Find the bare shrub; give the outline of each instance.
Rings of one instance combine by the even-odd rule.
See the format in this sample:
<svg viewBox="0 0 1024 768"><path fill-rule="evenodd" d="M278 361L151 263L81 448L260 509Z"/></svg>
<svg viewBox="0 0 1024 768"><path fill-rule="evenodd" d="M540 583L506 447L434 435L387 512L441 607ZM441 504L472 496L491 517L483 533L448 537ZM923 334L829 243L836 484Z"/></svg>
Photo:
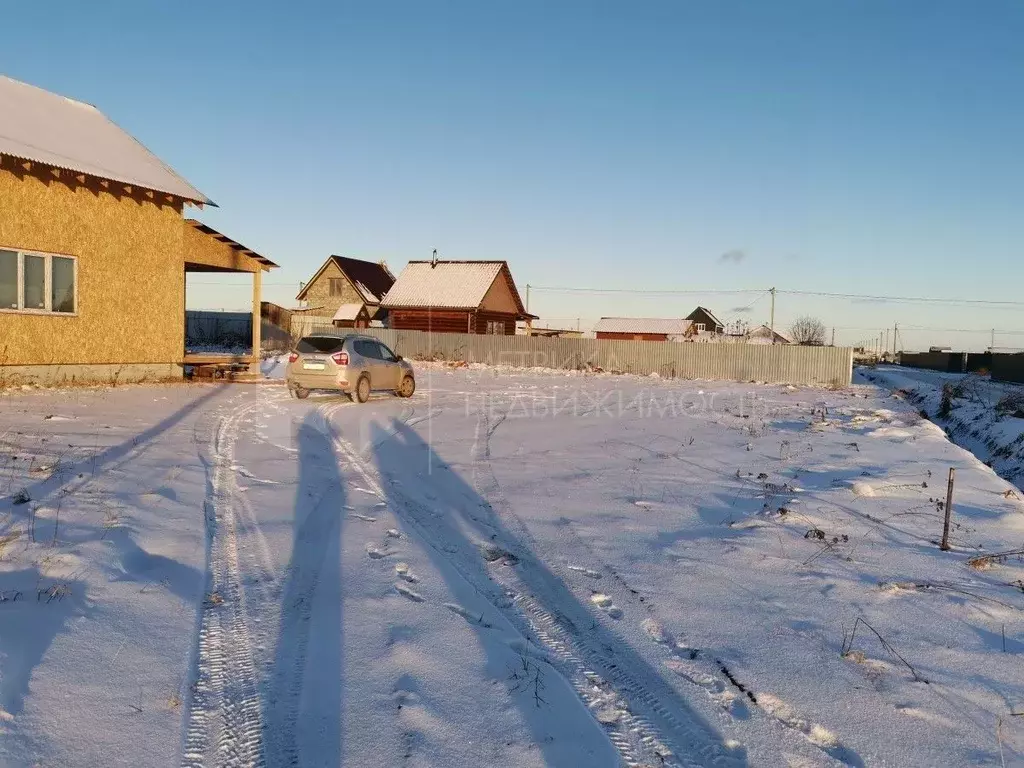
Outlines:
<svg viewBox="0 0 1024 768"><path fill-rule="evenodd" d="M790 336L796 344L818 346L824 345L826 337L827 331L825 324L819 319L812 316L804 316L795 320L790 327Z"/></svg>
<svg viewBox="0 0 1024 768"><path fill-rule="evenodd" d="M1024 391L1014 391L1008 393L1001 398L996 405L995 408L998 413L1011 416L1017 418L1024 418Z"/></svg>

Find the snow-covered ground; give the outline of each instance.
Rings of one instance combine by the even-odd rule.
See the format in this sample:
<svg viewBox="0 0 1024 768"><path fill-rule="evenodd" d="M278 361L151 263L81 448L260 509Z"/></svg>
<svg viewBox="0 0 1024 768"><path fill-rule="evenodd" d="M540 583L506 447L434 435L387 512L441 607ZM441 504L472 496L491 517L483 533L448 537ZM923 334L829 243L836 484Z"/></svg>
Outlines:
<svg viewBox="0 0 1024 768"><path fill-rule="evenodd" d="M959 445L969 450L1003 477L1024 490L1024 386L1011 383L995 382L986 376L974 374L956 374L893 366L875 367L858 370L858 379L888 387L925 412L929 418L945 428L950 438ZM948 410L943 410L942 402L944 385L950 394Z"/></svg>
<svg viewBox="0 0 1024 768"><path fill-rule="evenodd" d="M0 396L0 765L87 766L390 766L837 765L860 766L1021 765L1024 755L1024 621L1024 568L1018 557L969 560L1024 547L1024 507L1010 486L891 391L864 384L845 391L421 367L418 393L411 401L381 395L362 406L332 395L291 401L282 386L198 385L22 392ZM938 550L947 468L957 469L952 552Z"/></svg>

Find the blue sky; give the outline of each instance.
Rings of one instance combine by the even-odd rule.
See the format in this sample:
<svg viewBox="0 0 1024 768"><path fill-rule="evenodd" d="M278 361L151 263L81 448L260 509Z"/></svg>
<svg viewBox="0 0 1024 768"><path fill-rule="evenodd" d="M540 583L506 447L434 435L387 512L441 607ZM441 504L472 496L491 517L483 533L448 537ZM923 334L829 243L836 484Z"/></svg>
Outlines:
<svg viewBox="0 0 1024 768"><path fill-rule="evenodd" d="M1024 4L1010 0L982 2L813 0L764 2L451 2L166 4L113 1L101 3L18 4L5 9L4 25L26 33L6 37L1 55L5 74L97 105L219 204L198 216L284 266L268 276L267 297L290 306L300 282L332 252L401 265L438 249L443 258L507 258L519 285L681 290L782 288L832 292L1019 300L1024 226ZM955 334L952 329L996 328L1023 332L996 336L998 346L1024 346L1024 309L855 301L780 295L778 326L805 312L819 315L845 344L866 339L894 323L951 330L905 335L907 348L933 343L986 347L989 333ZM768 299L739 314L758 294L662 296L575 294L533 290L530 309L554 322L620 315L679 316L700 302L727 319L767 320ZM237 277L214 287L208 274L190 280L190 306L245 307L249 293Z"/></svg>

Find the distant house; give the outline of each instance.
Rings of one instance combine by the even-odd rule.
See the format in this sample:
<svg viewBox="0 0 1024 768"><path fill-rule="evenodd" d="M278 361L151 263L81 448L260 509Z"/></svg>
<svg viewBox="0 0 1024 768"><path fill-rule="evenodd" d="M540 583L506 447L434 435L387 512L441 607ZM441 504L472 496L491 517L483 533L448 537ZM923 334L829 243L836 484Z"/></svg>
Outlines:
<svg viewBox="0 0 1024 768"><path fill-rule="evenodd" d="M683 319L605 317L602 317L594 328L596 338L600 340L666 341L683 340L690 328L690 321Z"/></svg>
<svg viewBox="0 0 1024 768"><path fill-rule="evenodd" d="M306 306L292 312L329 316L336 327L367 328L373 319L379 319L381 300L395 282L394 276L383 261L377 263L346 257L331 255L302 288L296 297L298 301L305 302Z"/></svg>
<svg viewBox="0 0 1024 768"><path fill-rule="evenodd" d="M535 327L526 327L522 329L522 334L550 338L579 338L583 337L583 331L576 329L562 329Z"/></svg>
<svg viewBox="0 0 1024 768"><path fill-rule="evenodd" d="M387 311L389 326L394 329L479 334L515 335L517 321L536 319L525 310L506 261L411 261L403 270L381 303L381 308Z"/></svg>
<svg viewBox="0 0 1024 768"><path fill-rule="evenodd" d="M184 218L186 207L212 204L209 199L93 106L0 75L0 379L54 383L66 381L117 381L182 378L185 366L199 362L185 352L186 275L193 273L246 273L252 276L252 310L259 315L262 273L277 265L202 222ZM261 323L251 323L253 354L239 356L238 362L257 362L259 357Z"/></svg>
<svg viewBox="0 0 1024 768"><path fill-rule="evenodd" d="M777 330L773 331L769 326L763 324L747 331L744 335L744 339L746 343L755 344L793 344L791 339Z"/></svg>
<svg viewBox="0 0 1024 768"><path fill-rule="evenodd" d="M685 318L693 325L689 332L692 337L713 336L722 335L725 331L725 326L711 311L704 307L699 306Z"/></svg>

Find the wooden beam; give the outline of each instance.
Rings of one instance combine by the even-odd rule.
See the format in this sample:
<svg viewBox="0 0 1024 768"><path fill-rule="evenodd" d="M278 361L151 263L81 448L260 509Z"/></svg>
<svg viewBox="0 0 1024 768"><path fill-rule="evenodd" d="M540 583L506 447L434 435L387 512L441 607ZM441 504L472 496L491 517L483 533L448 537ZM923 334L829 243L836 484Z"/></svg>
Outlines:
<svg viewBox="0 0 1024 768"><path fill-rule="evenodd" d="M252 316L252 354L255 361L250 368L253 373L259 373L259 367L261 344L261 298L262 270L256 269L253 273Z"/></svg>

